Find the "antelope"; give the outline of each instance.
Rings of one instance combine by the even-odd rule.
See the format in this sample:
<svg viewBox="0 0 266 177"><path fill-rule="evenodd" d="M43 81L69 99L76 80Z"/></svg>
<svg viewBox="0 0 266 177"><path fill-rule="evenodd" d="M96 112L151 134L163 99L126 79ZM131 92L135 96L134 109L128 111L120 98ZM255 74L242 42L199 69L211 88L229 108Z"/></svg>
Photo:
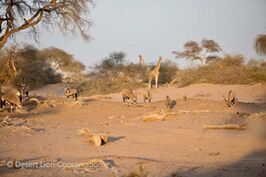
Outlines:
<svg viewBox="0 0 266 177"><path fill-rule="evenodd" d="M146 101L151 102L152 96L150 90L147 90L145 94L143 96L143 101L146 102Z"/></svg>
<svg viewBox="0 0 266 177"><path fill-rule="evenodd" d="M165 99L165 104L166 108L171 109L171 102L172 102L170 97L167 95Z"/></svg>
<svg viewBox="0 0 266 177"><path fill-rule="evenodd" d="M128 102L130 100L133 102L131 103L136 103L137 101L137 95L133 93L132 89L128 88L122 90L122 95L123 103Z"/></svg>
<svg viewBox="0 0 266 177"><path fill-rule="evenodd" d="M228 92L228 96L227 99L224 95L223 98L224 96L224 101L225 101L227 106L230 107L234 107L237 101L235 93L231 90Z"/></svg>
<svg viewBox="0 0 266 177"><path fill-rule="evenodd" d="M24 100L29 98L29 88L25 83L21 83L23 84L20 84L20 86L18 90L19 90L20 94L20 99L21 103L25 101Z"/></svg>
<svg viewBox="0 0 266 177"><path fill-rule="evenodd" d="M78 91L76 89L72 88L65 88L64 93L64 94L69 101L70 96L71 97L73 97L71 98L77 100L78 98Z"/></svg>
<svg viewBox="0 0 266 177"><path fill-rule="evenodd" d="M10 106L10 111L12 112L22 107L22 104L20 100L21 95L19 91L15 89L11 88L6 88L8 89L4 89L6 90L0 94L1 96L1 108L4 108L8 103Z"/></svg>

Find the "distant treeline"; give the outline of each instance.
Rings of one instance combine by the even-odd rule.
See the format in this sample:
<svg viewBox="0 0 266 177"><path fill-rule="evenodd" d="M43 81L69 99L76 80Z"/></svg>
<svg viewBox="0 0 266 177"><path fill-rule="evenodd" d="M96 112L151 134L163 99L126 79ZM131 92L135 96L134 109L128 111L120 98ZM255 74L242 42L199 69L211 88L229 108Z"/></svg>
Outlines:
<svg viewBox="0 0 266 177"><path fill-rule="evenodd" d="M205 64L184 69L180 69L174 61L165 59L161 64L159 80L159 86L168 83L181 87L196 83L232 84L251 84L261 82L266 82L266 61L260 60L253 60L247 61L242 55L226 55L223 57L214 57ZM0 64L1 68L0 73L0 78L1 82L8 82L14 85L24 82L32 88L36 88L48 84L57 83L62 82L62 72L81 73L85 70L85 66L74 58L74 57L61 49L53 48L44 49L40 50L31 46L27 46L22 49L17 49L13 60L17 70L17 74L12 78L6 67L9 55L0 50ZM122 52L113 52L93 67L91 71L86 74L82 74L78 81L74 81L73 86L77 88L82 95L103 94L118 92L126 87L135 88L146 87L150 71L155 67L155 64L131 63L126 58L126 53Z"/></svg>

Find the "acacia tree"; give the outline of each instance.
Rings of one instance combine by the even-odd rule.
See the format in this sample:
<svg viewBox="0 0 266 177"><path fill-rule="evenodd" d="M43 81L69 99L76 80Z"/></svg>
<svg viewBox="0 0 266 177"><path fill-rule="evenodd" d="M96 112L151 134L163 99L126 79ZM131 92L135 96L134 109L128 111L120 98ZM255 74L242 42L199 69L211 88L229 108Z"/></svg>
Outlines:
<svg viewBox="0 0 266 177"><path fill-rule="evenodd" d="M89 39L88 30L91 25L91 22L88 18L90 8L93 4L93 0L35 0L31 1L25 0L0 0L0 49L7 43L8 39L14 35L14 34L27 29L30 29L31 35L35 38L37 37L41 29L48 30L53 29L57 26L63 33L72 32L70 33L77 32L81 35L83 39L87 40ZM40 23L43 25L42 28L38 28Z"/></svg>
<svg viewBox="0 0 266 177"><path fill-rule="evenodd" d="M116 51L112 52L108 58L109 60L113 62L115 66L119 66L122 65L125 61L126 53L125 53L121 51Z"/></svg>
<svg viewBox="0 0 266 177"><path fill-rule="evenodd" d="M257 36L255 42L255 49L257 53L257 54L262 55L266 55L266 36L265 34L261 34Z"/></svg>
<svg viewBox="0 0 266 177"><path fill-rule="evenodd" d="M185 58L192 61L196 60L200 60L202 65L206 65L207 64L209 60L207 59L209 58L211 54L222 51L221 46L220 48L219 44L212 40L204 39L203 39L200 44L200 46L197 42L193 41L186 42L184 45L184 50L180 52L176 51L172 51L174 52L172 53L176 55L176 58ZM213 55L212 56L213 58Z"/></svg>
<svg viewBox="0 0 266 177"><path fill-rule="evenodd" d="M114 51L109 54L109 56L103 59L100 64L96 64L95 69L100 71L106 73L106 71L118 72L117 71L118 67L123 65L125 63L126 59L125 60L126 55L127 54L121 51Z"/></svg>

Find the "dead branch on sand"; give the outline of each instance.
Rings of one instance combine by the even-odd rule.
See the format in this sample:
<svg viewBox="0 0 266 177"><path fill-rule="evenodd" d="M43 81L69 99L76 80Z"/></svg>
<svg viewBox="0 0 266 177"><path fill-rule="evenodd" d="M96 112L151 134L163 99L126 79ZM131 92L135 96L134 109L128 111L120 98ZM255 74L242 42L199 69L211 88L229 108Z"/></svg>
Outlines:
<svg viewBox="0 0 266 177"><path fill-rule="evenodd" d="M100 146L106 144L108 142L109 136L105 133L96 133L96 134L92 132L92 131L87 128L83 128L85 129L80 129L79 128L78 133L77 135L81 136L85 136L89 138L89 142L93 142L95 146Z"/></svg>
<svg viewBox="0 0 266 177"><path fill-rule="evenodd" d="M204 125L204 128L209 129L224 129L239 130L244 130L246 129L246 125L244 124L239 125L229 124L226 124L222 125Z"/></svg>
<svg viewBox="0 0 266 177"><path fill-rule="evenodd" d="M186 113L208 113L211 111L207 110L180 110L177 112L185 114Z"/></svg>
<svg viewBox="0 0 266 177"><path fill-rule="evenodd" d="M130 107L143 107L152 108L156 108L156 106L154 105L140 104L128 104L125 106Z"/></svg>
<svg viewBox="0 0 266 177"><path fill-rule="evenodd" d="M150 114L152 115L143 116L143 118L142 118L144 122L157 121L161 121L165 120L165 119L167 115L168 114L159 115L161 114Z"/></svg>
<svg viewBox="0 0 266 177"><path fill-rule="evenodd" d="M248 117L251 119L257 118L261 119L265 119L266 121L266 112L259 112L257 113L252 114Z"/></svg>
<svg viewBox="0 0 266 177"><path fill-rule="evenodd" d="M207 110L195 110L189 111L181 110L177 112L170 111L164 112L164 111L157 113L153 113L148 115L142 116L142 120L145 122L156 121L163 121L169 119L168 117L170 116L186 114L187 113L197 113L195 114L203 113L207 113L211 111Z"/></svg>
<svg viewBox="0 0 266 177"><path fill-rule="evenodd" d="M144 122L157 121L163 121L169 119L168 116L176 115L180 115L180 113L176 112L165 112L161 113L155 113L148 115L142 117L142 119Z"/></svg>

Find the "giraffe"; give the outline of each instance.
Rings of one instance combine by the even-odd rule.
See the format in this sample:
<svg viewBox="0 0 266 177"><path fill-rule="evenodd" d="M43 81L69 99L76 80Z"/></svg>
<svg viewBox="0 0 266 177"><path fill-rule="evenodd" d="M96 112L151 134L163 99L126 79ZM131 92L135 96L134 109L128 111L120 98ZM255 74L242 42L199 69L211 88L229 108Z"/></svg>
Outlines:
<svg viewBox="0 0 266 177"><path fill-rule="evenodd" d="M150 90L152 87L152 83L151 83L153 79L154 76L155 80L155 87L158 88L158 82L159 76L160 72L159 74L161 59L162 61L162 57L158 57L160 58L158 59L156 67L150 72L149 77L149 86Z"/></svg>
<svg viewBox="0 0 266 177"><path fill-rule="evenodd" d="M139 64L142 66L144 66L144 59L142 55L141 54L137 57L139 57Z"/></svg>

